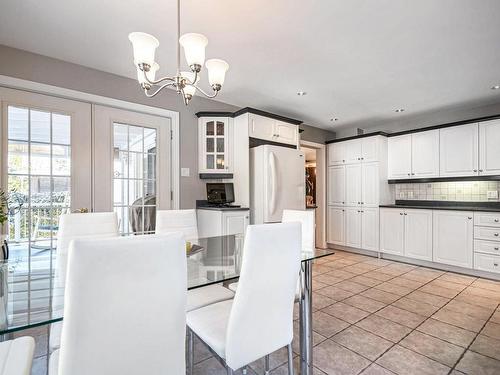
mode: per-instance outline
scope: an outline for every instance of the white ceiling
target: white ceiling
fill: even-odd
[[[500,90],[492,91],[489,87],[500,82],[500,0],[332,0],[315,1],[293,0],[213,0],[207,1],[183,0],[182,32],[200,32],[210,38],[206,56],[227,59],[230,67],[220,100],[240,106],[249,106],[300,119],[311,125],[332,129],[349,125],[368,124],[373,120],[395,119],[394,109],[405,107],[405,116],[465,103],[488,104],[500,100]],[[171,74],[175,68],[175,0],[143,0],[137,1],[103,0],[3,0],[0,13],[0,43],[124,76],[135,78],[131,47],[126,35],[133,31],[146,31],[161,40],[157,58],[163,74]],[[300,89],[308,94],[302,97],[295,95]],[[340,118],[338,122],[329,122],[332,117]]]

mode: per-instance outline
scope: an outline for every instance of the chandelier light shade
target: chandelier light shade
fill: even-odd
[[[196,33],[188,33],[180,36],[180,0],[177,0],[177,75],[156,79],[156,74],[159,69],[159,65],[155,60],[155,52],[159,45],[159,41],[154,36],[141,32],[134,32],[129,34],[129,39],[133,47],[134,64],[137,70],[138,81],[146,96],[153,97],[166,87],[172,87],[182,96],[186,106],[197,91],[210,98],[216,97],[224,83],[226,73],[229,68],[228,63],[220,59],[210,59],[205,63],[205,49],[208,44],[208,40],[204,35]],[[208,71],[208,79],[213,91],[212,95],[207,93],[198,86],[201,71],[204,63]],[[180,49],[181,45],[184,51],[186,62],[191,71],[181,71],[180,56]]]

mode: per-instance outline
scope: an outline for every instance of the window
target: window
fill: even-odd
[[[59,216],[70,211],[71,191],[71,116],[64,114],[9,105],[7,116],[8,144],[8,165],[7,176],[8,190],[11,194],[11,211],[8,224],[8,234],[12,259],[30,269],[52,269],[51,256],[55,246]]]
[[[157,134],[156,129],[119,123],[113,123],[113,162],[114,166],[113,179],[113,206],[118,215],[120,222],[120,232],[124,235],[153,233],[155,228],[156,202],[156,192],[157,174],[156,170]]]

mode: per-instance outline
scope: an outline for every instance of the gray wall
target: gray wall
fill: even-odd
[[[171,110],[179,112],[180,122],[180,166],[190,168],[190,177],[181,177],[181,208],[190,208],[194,207],[196,199],[203,199],[205,195],[204,182],[198,178],[197,167],[197,140],[198,136],[196,112],[201,111],[235,111],[240,108],[228,104],[196,96],[190,104],[186,107],[177,93],[171,90],[166,90],[155,98],[146,98],[135,80],[36,54],[0,45],[0,75],[8,76],[98,95]],[[331,133],[309,126],[303,126],[307,130],[302,133],[302,139],[310,141],[321,142],[334,137]]]

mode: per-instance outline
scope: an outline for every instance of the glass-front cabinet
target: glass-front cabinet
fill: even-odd
[[[232,173],[231,156],[231,136],[232,132],[231,125],[231,118],[223,117],[201,117],[199,120],[199,174],[228,174]]]

